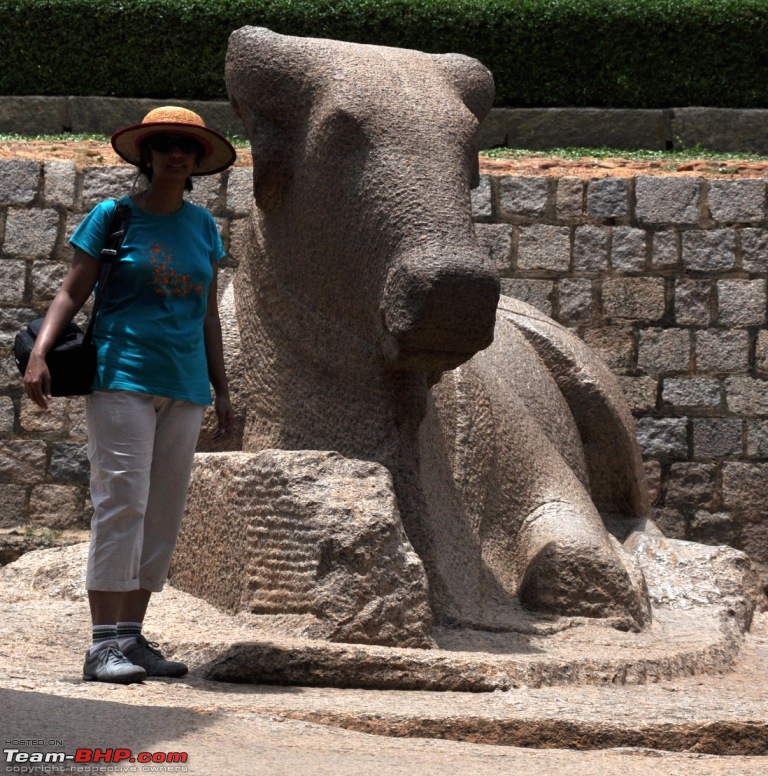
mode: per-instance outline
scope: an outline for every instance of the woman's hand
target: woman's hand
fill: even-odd
[[[234,412],[228,394],[217,394],[214,403],[214,408],[216,413],[218,424],[217,428],[210,437],[215,441],[219,441],[225,438],[231,434],[234,423]]]
[[[49,370],[44,357],[34,350],[30,354],[29,361],[23,379],[23,384],[28,397],[33,401],[42,409],[48,411],[48,402],[51,398],[51,379]]]
[[[81,308],[90,295],[99,276],[100,266],[98,261],[77,247],[73,256],[72,264],[46,315],[38,335],[23,378],[24,389],[31,400],[44,410],[48,410],[48,402],[51,398],[51,376],[44,357],[53,346],[58,336]]]
[[[231,434],[234,424],[234,415],[229,396],[228,383],[225,369],[221,327],[218,305],[217,283],[218,271],[216,264],[213,264],[213,277],[209,287],[207,302],[207,309],[203,329],[205,348],[209,378],[215,393],[214,407],[218,422],[218,427],[211,437],[214,441],[220,441]]]

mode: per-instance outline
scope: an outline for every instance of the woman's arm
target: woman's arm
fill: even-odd
[[[50,374],[45,361],[45,357],[67,325],[69,324],[91,294],[99,277],[100,265],[97,260],[80,249],[75,248],[72,264],[61,286],[48,311],[30,356],[23,380],[23,385],[28,396],[42,409],[47,410],[50,397]]]
[[[220,319],[218,305],[217,281],[218,269],[214,263],[213,268],[214,276],[209,288],[207,303],[207,310],[204,322],[204,339],[209,377],[215,393],[214,407],[217,415],[218,426],[212,437],[215,441],[231,433],[234,422],[234,415],[229,396],[228,382],[225,367]]]

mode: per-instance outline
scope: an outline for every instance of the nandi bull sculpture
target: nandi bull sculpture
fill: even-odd
[[[248,228],[248,253],[241,260],[234,285],[239,354],[230,354],[239,405],[244,415],[243,453],[201,457],[173,575],[174,583],[229,609],[333,619],[332,604],[318,604],[313,591],[342,566],[356,570],[336,587],[335,606],[378,564],[393,566],[335,629],[307,631],[337,640],[428,646],[430,623],[494,630],[510,629],[519,606],[558,614],[610,618],[621,628],[640,629],[651,616],[643,576],[619,541],[635,530],[653,529],[631,416],[613,376],[579,339],[526,304],[500,296],[498,275],[476,240],[468,190],[478,182],[477,140],[479,124],[491,107],[494,89],[490,72],[469,57],[282,36],[260,28],[242,28],[230,38],[226,75],[231,102],[252,143],[254,205]],[[381,464],[392,485],[380,498],[396,495],[395,523],[361,573],[365,547],[316,534],[302,546],[301,564],[285,549],[275,571],[274,532],[297,537],[310,516],[277,526],[270,511],[285,511],[292,480],[315,476],[259,455],[258,451],[336,451],[336,458],[320,460],[319,468],[347,459]],[[217,523],[208,516],[214,490],[225,486],[231,503]],[[325,485],[309,499],[314,507],[339,495]],[[351,521],[362,497],[336,512],[340,522]]]

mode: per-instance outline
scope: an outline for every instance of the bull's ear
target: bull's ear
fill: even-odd
[[[445,54],[432,56],[441,65],[447,78],[455,87],[464,103],[479,121],[483,120],[492,107],[495,93],[494,79],[490,71],[477,60],[461,54]]]
[[[463,102],[476,118],[478,123],[473,139],[470,166],[468,171],[470,189],[478,188],[480,181],[480,175],[478,154],[479,146],[479,125],[491,109],[495,93],[494,81],[491,72],[477,60],[461,54],[432,55],[442,69],[447,81],[454,87]]]
[[[314,101],[313,90],[317,88],[311,76],[314,69],[305,43],[300,39],[277,34],[263,28],[243,27],[233,32],[230,36],[225,69],[227,87],[231,105],[242,121],[251,144],[253,158],[254,196],[257,203],[263,210],[274,210],[280,206],[287,190],[292,176],[290,150],[298,128],[303,122]]]

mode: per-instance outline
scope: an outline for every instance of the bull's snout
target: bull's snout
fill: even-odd
[[[382,340],[385,359],[392,368],[425,370],[429,371],[452,369],[471,358],[475,353],[489,346],[493,340],[495,314],[500,292],[499,278],[485,256],[475,249],[471,249],[461,256],[441,256],[410,255],[395,264],[387,277],[382,297],[381,311],[384,330]]]

